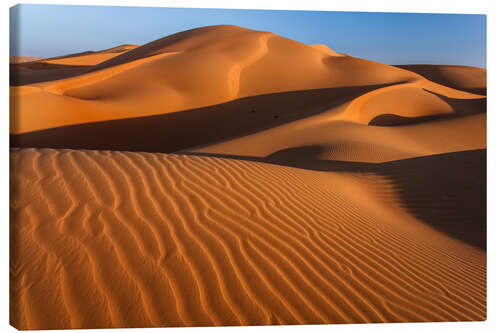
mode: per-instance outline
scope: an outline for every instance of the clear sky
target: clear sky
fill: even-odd
[[[11,55],[36,56],[49,57],[91,50],[99,50],[122,44],[142,44],[181,31],[206,25],[231,24],[253,29],[269,31],[308,44],[325,44],[337,52],[390,64],[450,64],[486,67],[486,15],[340,12],[248,10],[173,8],[47,5],[21,5],[11,8]]]

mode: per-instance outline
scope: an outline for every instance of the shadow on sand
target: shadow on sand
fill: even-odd
[[[368,92],[389,85],[330,88],[267,94],[247,97],[224,103],[195,109],[152,116],[147,116],[66,126],[14,135],[10,136],[10,147],[87,149],[156,152],[168,153],[252,133],[323,112]]]

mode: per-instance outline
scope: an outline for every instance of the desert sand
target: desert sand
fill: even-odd
[[[9,61],[10,64],[18,64],[22,63],[38,61],[44,59],[43,57],[22,56],[21,56],[10,56]]]
[[[29,329],[397,322],[418,321],[473,321],[486,319],[486,69],[463,66],[425,65],[391,66],[336,52],[325,45],[306,45],[271,33],[230,26],[212,26],[185,31],[142,45],[123,45],[105,50],[11,64],[11,119],[10,322],[16,328]]]

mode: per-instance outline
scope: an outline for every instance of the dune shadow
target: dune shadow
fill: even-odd
[[[390,180],[398,195],[399,204],[416,217],[428,225],[454,238],[484,251],[486,250],[486,149],[462,151],[406,159],[381,163],[350,162],[344,161],[321,160],[315,159],[322,150],[320,146],[303,146],[305,147],[288,148],[265,157],[257,157],[202,153],[177,153],[186,155],[207,156],[261,162],[319,171],[359,173],[372,173],[380,175]]]
[[[18,86],[51,81],[68,78],[85,73],[92,66],[67,65],[55,64],[40,62],[27,62],[29,63],[10,64],[10,86]]]
[[[253,133],[317,114],[339,105],[368,92],[389,85],[372,85],[368,86],[328,88],[268,94],[247,97],[220,104],[183,111],[155,115],[66,126],[20,134],[10,135],[10,146],[25,148],[59,148],[159,152],[168,153]]]
[[[373,126],[380,126],[384,127],[397,126],[411,125],[413,124],[426,122],[434,120],[439,120],[444,118],[449,119],[450,116],[444,115],[425,116],[419,117],[407,117],[394,114],[381,114],[371,119],[368,125]]]

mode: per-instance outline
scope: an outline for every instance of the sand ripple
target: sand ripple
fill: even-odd
[[[251,161],[185,155],[41,149],[13,149],[11,153],[12,182],[11,205],[11,323],[21,329],[88,328],[165,326],[238,325],[484,320],[486,315],[486,253],[449,237],[423,224],[404,209],[400,202],[397,186],[385,177],[368,173],[330,172],[314,171]]]

